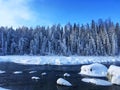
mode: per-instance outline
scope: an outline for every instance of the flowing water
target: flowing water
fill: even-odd
[[[99,86],[92,84],[86,83],[81,81],[82,78],[84,78],[84,76],[79,75],[81,65],[72,65],[68,66],[62,65],[64,66],[47,65],[21,65],[13,63],[7,62],[8,63],[3,62],[5,63],[0,63],[0,70],[6,71],[6,73],[4,73],[0,74],[0,87],[6,88],[12,90],[120,90],[120,86],[116,85],[108,86]],[[72,83],[73,87],[69,87],[61,86],[57,85],[56,82],[58,78],[63,78],[67,80]],[[33,80],[30,78],[34,76],[37,77],[41,78],[38,80]],[[72,76],[68,77],[64,77],[63,75],[64,73],[68,73]],[[20,73],[14,74],[15,71],[20,71],[23,73]],[[115,64],[120,65],[118,62],[116,63],[112,63]],[[42,75],[42,73],[46,73],[46,75]],[[29,73],[32,71],[37,71],[35,72]],[[110,63],[106,65],[109,66],[110,64]],[[103,78],[101,79],[105,79],[107,78]]]

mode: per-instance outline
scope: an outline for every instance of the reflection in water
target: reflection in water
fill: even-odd
[[[72,90],[72,87],[58,86],[57,84],[56,88],[57,86],[57,90]]]
[[[116,85],[114,85],[109,89],[112,90],[120,90],[120,86]]]

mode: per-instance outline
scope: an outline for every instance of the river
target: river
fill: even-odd
[[[92,84],[86,83],[81,81],[81,79],[85,77],[78,74],[80,71],[80,69],[81,65],[63,65],[59,66],[53,65],[22,65],[9,62],[2,62],[4,63],[0,63],[0,70],[5,71],[7,72],[5,73],[0,74],[0,87],[6,88],[12,90],[120,90],[120,86],[116,85],[108,86],[99,86]],[[57,85],[56,82],[58,78],[63,78],[67,80],[72,83],[73,87],[69,87],[61,86]],[[68,73],[72,76],[68,77],[64,77],[63,75],[64,73]],[[38,80],[34,80],[30,78],[34,76],[37,77],[41,78]],[[112,63],[106,64],[105,65],[109,66],[111,64],[115,64],[120,65],[117,61],[116,63]],[[16,74],[13,72],[18,71],[23,73],[18,73]],[[42,73],[47,73],[44,75],[42,75]],[[106,80],[106,78],[101,78],[104,79]],[[34,71],[31,73],[29,72]]]

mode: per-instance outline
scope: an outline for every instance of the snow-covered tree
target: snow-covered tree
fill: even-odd
[[[29,28],[24,26],[16,29],[5,27],[0,27],[0,55],[6,55],[13,54],[22,55],[26,54],[37,55],[63,55],[67,56],[72,55],[85,55],[83,56],[90,55],[119,55],[120,53],[120,28],[119,23],[114,24],[110,19],[104,21],[101,19],[99,19],[97,23],[96,21],[92,20],[91,24],[81,25],[74,23],[73,25],[70,23],[69,23],[64,26],[59,25],[61,24],[50,26],[52,27],[37,26],[34,28]]]

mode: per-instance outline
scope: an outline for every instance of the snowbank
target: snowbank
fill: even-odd
[[[29,64],[42,65],[46,64],[53,65],[76,65],[83,64],[96,63],[109,62],[113,62],[120,61],[120,57],[109,57],[111,56],[107,57],[109,56],[105,57],[99,56],[100,57],[94,56],[72,56],[68,57],[62,56],[0,56],[0,62],[9,62],[7,61],[11,62],[23,64]]]
[[[90,76],[101,77],[105,77],[107,74],[107,67],[103,65],[98,63],[93,63],[95,64],[87,65],[83,65],[81,68],[80,74]]]
[[[66,80],[62,78],[60,78],[57,80],[57,84],[65,86],[72,86],[72,84]]]
[[[112,82],[111,83],[115,84],[120,85],[120,67],[119,66],[111,65],[108,70],[107,75],[108,79]]]
[[[98,79],[94,78],[83,78],[82,81],[84,82],[91,83],[96,85],[107,86],[111,86],[112,85],[111,82],[109,82],[105,80]]]

